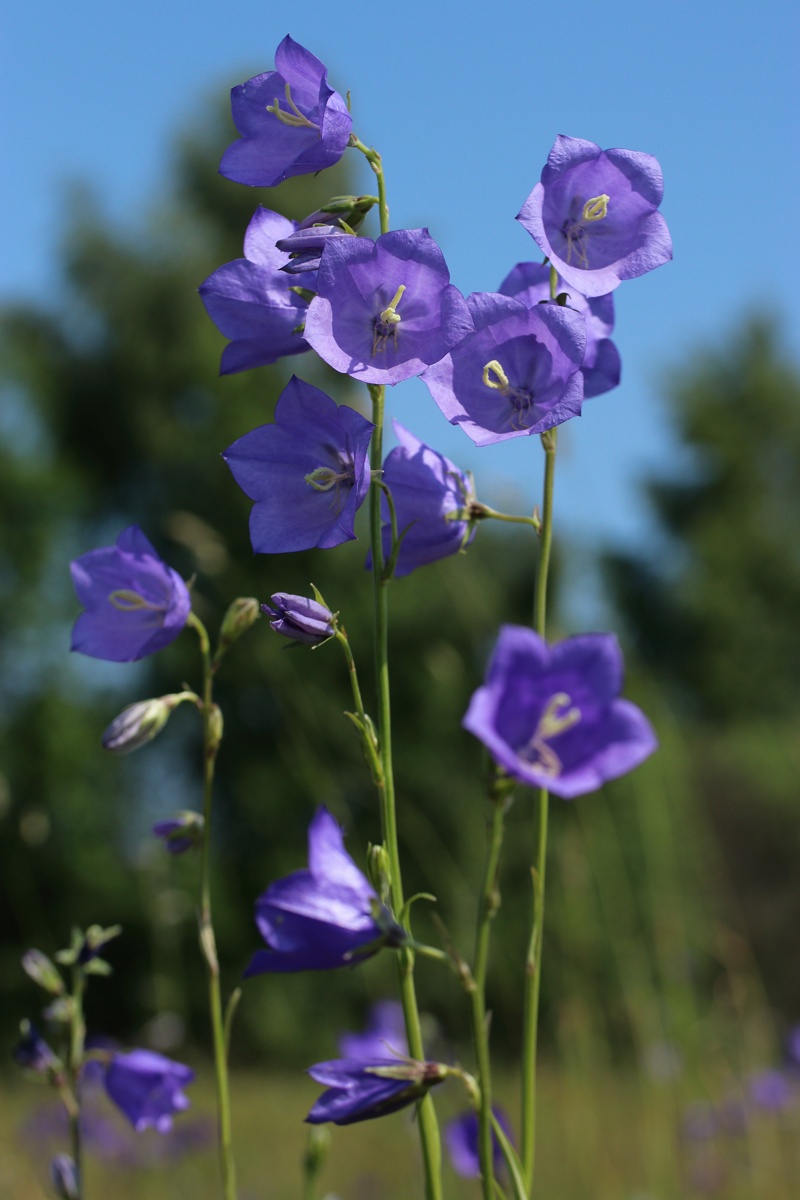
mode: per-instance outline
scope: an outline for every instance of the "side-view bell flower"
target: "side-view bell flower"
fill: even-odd
[[[256,902],[256,924],[269,949],[255,953],[245,973],[248,976],[265,972],[289,973],[306,970],[325,970],[354,964],[374,954],[384,946],[400,946],[406,934],[381,903],[375,891],[344,849],[342,830],[325,807],[319,807],[308,830],[308,867],[271,884]]]
[[[86,610],[78,616],[73,629],[71,649],[89,656],[116,662],[134,661],[156,652],[171,643],[186,625],[191,605],[188,587],[177,573],[163,562],[140,529],[134,525],[121,532],[114,547],[105,547],[88,552],[70,564],[73,583],[78,599]]]
[[[276,49],[274,70],[256,76],[231,90],[232,116],[241,138],[226,149],[220,164],[219,173],[235,182],[258,187],[272,187],[291,177],[320,171],[335,164],[347,148],[352,128],[352,121],[343,97],[327,85],[327,69],[315,56],[287,35]]]
[[[190,1102],[181,1090],[194,1079],[194,1073],[189,1067],[151,1051],[138,1049],[127,1053],[114,1054],[106,1068],[103,1079],[107,1094],[127,1118],[138,1132],[151,1126],[163,1134],[172,1128],[173,1116],[189,1107]]]
[[[317,1064],[308,1070],[309,1075],[327,1088],[310,1110],[305,1120],[312,1124],[331,1122],[338,1125],[346,1125],[383,1116],[398,1110],[422,1098],[430,1088],[445,1079],[449,1070],[441,1064],[379,1057],[374,1059],[334,1060]]]
[[[594,791],[607,781],[634,769],[652,753],[658,744],[649,722],[635,705],[619,697],[623,680],[623,662],[618,643],[613,634],[597,633],[574,636],[551,646],[528,627],[506,625],[501,628],[484,685],[474,693],[462,725],[484,743],[497,763],[514,778],[527,785],[545,789],[567,800]]]

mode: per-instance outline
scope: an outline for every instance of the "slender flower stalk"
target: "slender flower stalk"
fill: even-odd
[[[78,1200],[84,1197],[83,1185],[82,1140],[80,1116],[80,1104],[78,1079],[83,1060],[85,1035],[85,1023],[83,1011],[83,996],[85,988],[85,977],[83,966],[76,962],[72,969],[72,1007],[68,1062],[68,1097],[62,1094],[68,1114],[70,1133],[71,1154],[74,1165],[78,1192]]]

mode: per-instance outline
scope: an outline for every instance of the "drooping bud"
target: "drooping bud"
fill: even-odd
[[[51,995],[58,996],[64,993],[64,983],[56,966],[47,956],[37,949],[29,949],[23,956],[21,961],[23,969],[32,980]]]
[[[219,660],[229,647],[237,641],[260,617],[260,608],[258,600],[252,597],[239,597],[232,602],[225,614],[220,629],[219,640],[215,655],[215,663]]]
[[[335,618],[333,613],[323,604],[305,597],[283,593],[275,593],[270,598],[270,604],[262,604],[262,611],[270,618],[270,626],[274,631],[291,640],[306,645],[318,645],[335,635]]]
[[[382,844],[374,845],[370,844],[367,853],[367,874],[370,882],[385,904],[388,900],[391,888],[391,869],[389,856],[386,847]]]
[[[175,813],[173,817],[156,823],[152,828],[152,833],[164,841],[165,848],[170,854],[177,855],[184,853],[198,845],[201,839],[204,825],[204,819],[202,815],[196,812],[185,810]]]
[[[318,210],[306,217],[299,225],[298,229],[305,229],[317,225],[333,223],[337,220],[343,221],[352,229],[356,229],[363,221],[367,214],[378,201],[377,197],[368,195],[358,196],[347,195],[334,197],[325,204]]]
[[[80,1191],[77,1167],[72,1158],[65,1154],[60,1154],[55,1156],[50,1165],[50,1178],[57,1197],[61,1200],[80,1200]]]
[[[222,711],[218,705],[212,704],[209,712],[207,734],[207,753],[210,755],[216,755],[222,740],[224,724]]]
[[[111,722],[102,735],[101,744],[105,749],[117,754],[127,754],[139,748],[154,739],[163,728],[169,717],[174,706],[167,703],[170,697],[160,697],[137,702],[127,707]]]

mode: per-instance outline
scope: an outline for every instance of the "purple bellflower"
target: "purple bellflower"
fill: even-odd
[[[382,947],[401,945],[406,934],[381,904],[375,891],[344,849],[342,830],[325,807],[319,807],[308,831],[308,869],[298,871],[271,884],[256,902],[256,924],[269,949],[256,952],[245,972],[246,976],[267,972],[290,973],[307,970],[326,970],[354,964],[374,954]]]
[[[238,484],[255,503],[250,519],[251,542],[256,553],[281,553],[315,548],[329,548],[354,538],[354,515],[368,493],[371,478],[367,455],[373,424],[349,406],[339,406],[323,392],[293,376],[276,404],[274,424],[264,425],[238,439],[222,454]]]
[[[339,1125],[347,1125],[392,1113],[422,1098],[430,1088],[446,1078],[447,1069],[439,1064],[379,1057],[374,1059],[336,1060],[317,1064],[309,1069],[308,1073],[316,1082],[326,1085],[327,1089],[315,1103],[305,1119],[307,1123],[318,1124],[329,1122]]]
[[[189,1107],[189,1100],[181,1090],[194,1079],[194,1073],[190,1068],[151,1051],[139,1049],[123,1054],[115,1054],[105,1070],[104,1081],[106,1091],[109,1097],[129,1120],[138,1133],[151,1126],[161,1133],[168,1132],[172,1127],[173,1116]]]
[[[474,523],[469,520],[468,509],[475,497],[471,478],[445,457],[423,443],[395,420],[392,424],[400,445],[389,453],[383,465],[383,481],[390,489],[395,507],[398,531],[402,537],[395,576],[409,575],[416,568],[456,553],[470,543],[474,534]],[[391,554],[391,523],[383,526],[383,549],[385,559]],[[383,508],[385,522],[389,520],[388,505],[384,497]],[[371,553],[366,566],[371,570]]]
[[[232,89],[231,98],[233,120],[242,137],[226,149],[220,164],[219,173],[235,182],[258,187],[272,187],[291,177],[320,171],[335,164],[342,156],[350,139],[352,121],[343,97],[328,86],[326,68],[313,54],[287,36],[276,49],[274,71],[263,73]]]
[[[587,297],[602,296],[614,290],[622,280],[638,277],[672,259],[672,243],[665,220],[657,210],[664,192],[661,166],[652,155],[621,149],[602,150],[591,141],[558,135],[541,176],[517,217],[565,281]]]
[[[588,299],[559,277],[557,281],[557,294],[568,293],[567,306],[581,314],[586,322],[586,349],[581,369],[584,379],[584,398],[587,399],[607,392],[619,384],[621,372],[619,352],[609,336],[614,327],[614,303],[612,294]],[[550,267],[548,263],[523,262],[516,265],[500,285],[499,292],[521,301],[530,307],[550,300]]]
[[[460,425],[477,446],[486,445],[514,437],[540,433],[580,413],[584,394],[581,367],[586,349],[586,323],[580,315],[569,308],[547,303],[529,307],[520,300],[492,293],[474,293],[467,300],[476,330],[440,361],[428,369],[422,377],[434,399],[451,424]]]
[[[331,239],[354,236],[331,222],[303,228],[299,228],[293,233],[278,240],[276,244],[278,249],[290,255],[290,261],[280,268],[282,272],[289,274],[302,274],[318,270],[322,252],[327,242]]]
[[[201,842],[204,825],[204,817],[199,813],[189,810],[181,810],[172,817],[155,823],[152,827],[152,833],[163,841],[165,849],[172,855],[180,855],[198,846]]]
[[[781,1111],[789,1107],[798,1098],[788,1075],[783,1071],[776,1069],[766,1069],[750,1075],[748,1082],[748,1090],[750,1099],[756,1107],[766,1111],[775,1112]]]
[[[543,788],[567,800],[594,791],[608,780],[628,772],[650,755],[657,745],[651,725],[637,707],[618,696],[623,682],[623,661],[616,638],[609,633],[583,634],[551,646],[528,627],[505,625],[501,629],[485,682],[474,694],[462,725],[485,744],[496,761],[510,776],[529,786]]]
[[[309,598],[285,593],[275,593],[270,598],[270,604],[261,605],[263,613],[270,618],[270,627],[276,632],[298,643],[309,645],[317,645],[334,636],[333,614],[322,604]]]
[[[339,1040],[339,1050],[343,1059],[354,1060],[375,1060],[391,1054],[406,1057],[408,1051],[402,1007],[399,1002],[386,1000],[372,1005],[366,1029],[361,1033],[344,1033]]]
[[[164,648],[177,637],[187,622],[191,605],[189,591],[180,576],[163,562],[140,529],[133,524],[120,534],[115,545],[91,551],[70,563],[73,583],[78,599],[86,610],[79,615],[73,629],[71,649],[89,656],[116,662],[135,661]]]
[[[198,290],[209,317],[230,341],[222,352],[220,374],[226,375],[273,363],[282,357],[307,351],[309,347],[300,330],[307,312],[307,301],[290,289],[294,286],[283,270],[291,263],[290,254],[277,248],[276,242],[296,233],[296,223],[270,210],[259,207],[248,225],[244,242],[245,257],[225,264],[210,275]],[[313,290],[315,280],[310,276],[304,283]]]
[[[444,1140],[454,1171],[463,1177],[472,1178],[480,1177],[481,1173],[479,1154],[479,1123],[477,1114],[470,1110],[448,1122],[443,1131]],[[494,1115],[507,1137],[511,1139],[511,1128],[506,1114],[499,1107],[493,1107]],[[504,1160],[501,1148],[496,1136],[493,1131],[492,1138],[494,1166],[496,1171],[500,1169]]]
[[[317,280],[317,294],[309,306],[305,329],[306,340],[329,365],[366,383],[392,385],[420,373],[443,356],[473,329],[465,299],[449,281],[449,272],[440,249],[426,229],[392,231],[373,241],[366,238],[329,238],[322,255]]]

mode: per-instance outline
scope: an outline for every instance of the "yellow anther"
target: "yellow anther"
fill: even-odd
[[[581,710],[577,707],[571,707],[571,697],[566,693],[558,692],[550,698],[541,715],[533,735],[527,745],[520,750],[519,754],[546,776],[553,777],[560,775],[563,768],[561,759],[549,743],[550,739],[566,731],[581,720]]]
[[[390,304],[380,314],[379,320],[384,324],[393,326],[400,322],[401,318],[396,312],[396,308],[406,289],[406,285],[400,285],[397,290]]]
[[[602,220],[607,216],[610,197],[606,194],[601,194],[587,200],[583,207],[582,214],[582,221],[587,222],[592,222]]]
[[[285,89],[286,102],[291,111],[287,113],[281,109],[279,100],[276,98],[272,105],[266,106],[266,111],[272,113],[284,124],[291,127],[305,127],[319,130],[319,126],[306,117],[297,107],[292,98],[290,84],[286,82]]]
[[[482,374],[482,380],[485,385],[495,390],[502,392],[507,391],[510,385],[509,380],[502,366],[498,360],[492,360],[484,366]]]
[[[127,612],[142,610],[161,611],[164,606],[153,603],[137,592],[127,589],[119,589],[109,594],[108,598],[111,604],[120,611]]]

